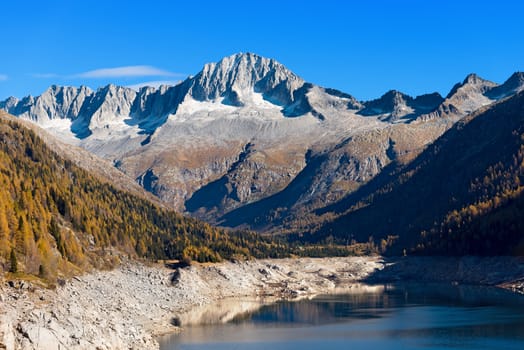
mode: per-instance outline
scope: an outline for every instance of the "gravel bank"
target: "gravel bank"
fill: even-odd
[[[157,349],[156,335],[177,331],[179,325],[200,322],[205,315],[200,314],[201,307],[232,297],[267,298],[294,298],[324,293],[347,292],[361,287],[360,282],[380,283],[401,280],[445,281],[459,283],[501,285],[507,288],[518,287],[524,279],[524,260],[516,258],[403,258],[395,260],[385,260],[379,257],[350,257],[348,258],[258,260],[232,263],[228,262],[209,265],[194,265],[186,268],[173,270],[161,265],[148,266],[134,262],[127,262],[112,271],[100,271],[73,278],[55,290],[36,288],[26,282],[0,283],[0,349]],[[250,310],[252,303],[240,304],[240,309],[218,308],[223,314],[214,316],[226,321],[238,312]]]

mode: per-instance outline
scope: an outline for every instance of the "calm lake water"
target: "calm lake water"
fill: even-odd
[[[168,336],[160,339],[162,350],[233,350],[237,349],[256,350],[268,349],[272,350],[291,349],[303,350],[338,349],[524,349],[524,297],[508,292],[492,288],[440,285],[397,285],[376,287],[373,291],[363,291],[348,295],[331,295],[293,302],[283,302],[262,306],[257,310],[237,316],[227,323],[201,326],[187,326],[181,334]],[[204,317],[215,313],[200,312]]]

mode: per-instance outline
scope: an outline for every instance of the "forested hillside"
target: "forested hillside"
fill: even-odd
[[[523,254],[524,224],[524,92],[514,97],[466,117],[446,133],[410,164],[370,182],[354,195],[324,210],[326,216],[336,216],[333,220],[312,231],[315,240],[331,237],[344,241],[348,239],[365,240],[372,236],[375,242],[387,248],[386,240],[395,237],[396,243],[388,252],[397,254],[404,251],[421,254],[449,254],[454,255],[475,254],[486,255]]]
[[[192,259],[202,261],[213,261],[236,256],[254,256],[259,257],[278,256],[284,253],[286,247],[261,238],[250,232],[230,233],[193,219],[188,219],[176,213],[159,207],[143,198],[118,190],[109,183],[102,181],[51,151],[35,133],[15,121],[0,116],[0,270],[31,274],[52,279],[61,273],[82,269],[108,266],[115,257],[112,253],[117,251],[133,257]]]

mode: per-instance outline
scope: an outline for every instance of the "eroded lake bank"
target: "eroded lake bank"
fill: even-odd
[[[100,271],[73,278],[55,290],[36,288],[26,283],[10,285],[3,282],[0,291],[0,343],[7,349],[54,349],[60,348],[81,349],[158,349],[157,335],[177,331],[186,324],[199,322],[210,315],[199,315],[199,307],[231,298],[263,299],[267,301],[305,297],[321,294],[349,293],[370,284],[404,281],[421,281],[460,284],[497,285],[520,290],[524,276],[524,261],[520,258],[510,257],[476,258],[407,257],[395,259],[387,259],[380,257],[348,257],[346,258],[258,260],[189,266],[174,270],[159,264],[150,266],[134,262],[126,262],[112,271]],[[246,304],[238,310],[226,306],[218,317],[226,321],[239,313],[248,312],[253,305]]]

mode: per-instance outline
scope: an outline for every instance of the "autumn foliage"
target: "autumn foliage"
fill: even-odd
[[[193,219],[189,219],[132,194],[118,190],[109,183],[102,181],[51,151],[35,133],[15,121],[0,118],[0,271],[10,271],[13,259],[17,259],[17,271],[53,279],[59,274],[91,267],[106,267],[114,263],[118,254],[141,258],[160,259],[181,259],[203,261],[216,261],[237,256],[248,257],[276,257],[288,254],[285,246],[263,238],[253,232],[228,232]]]

